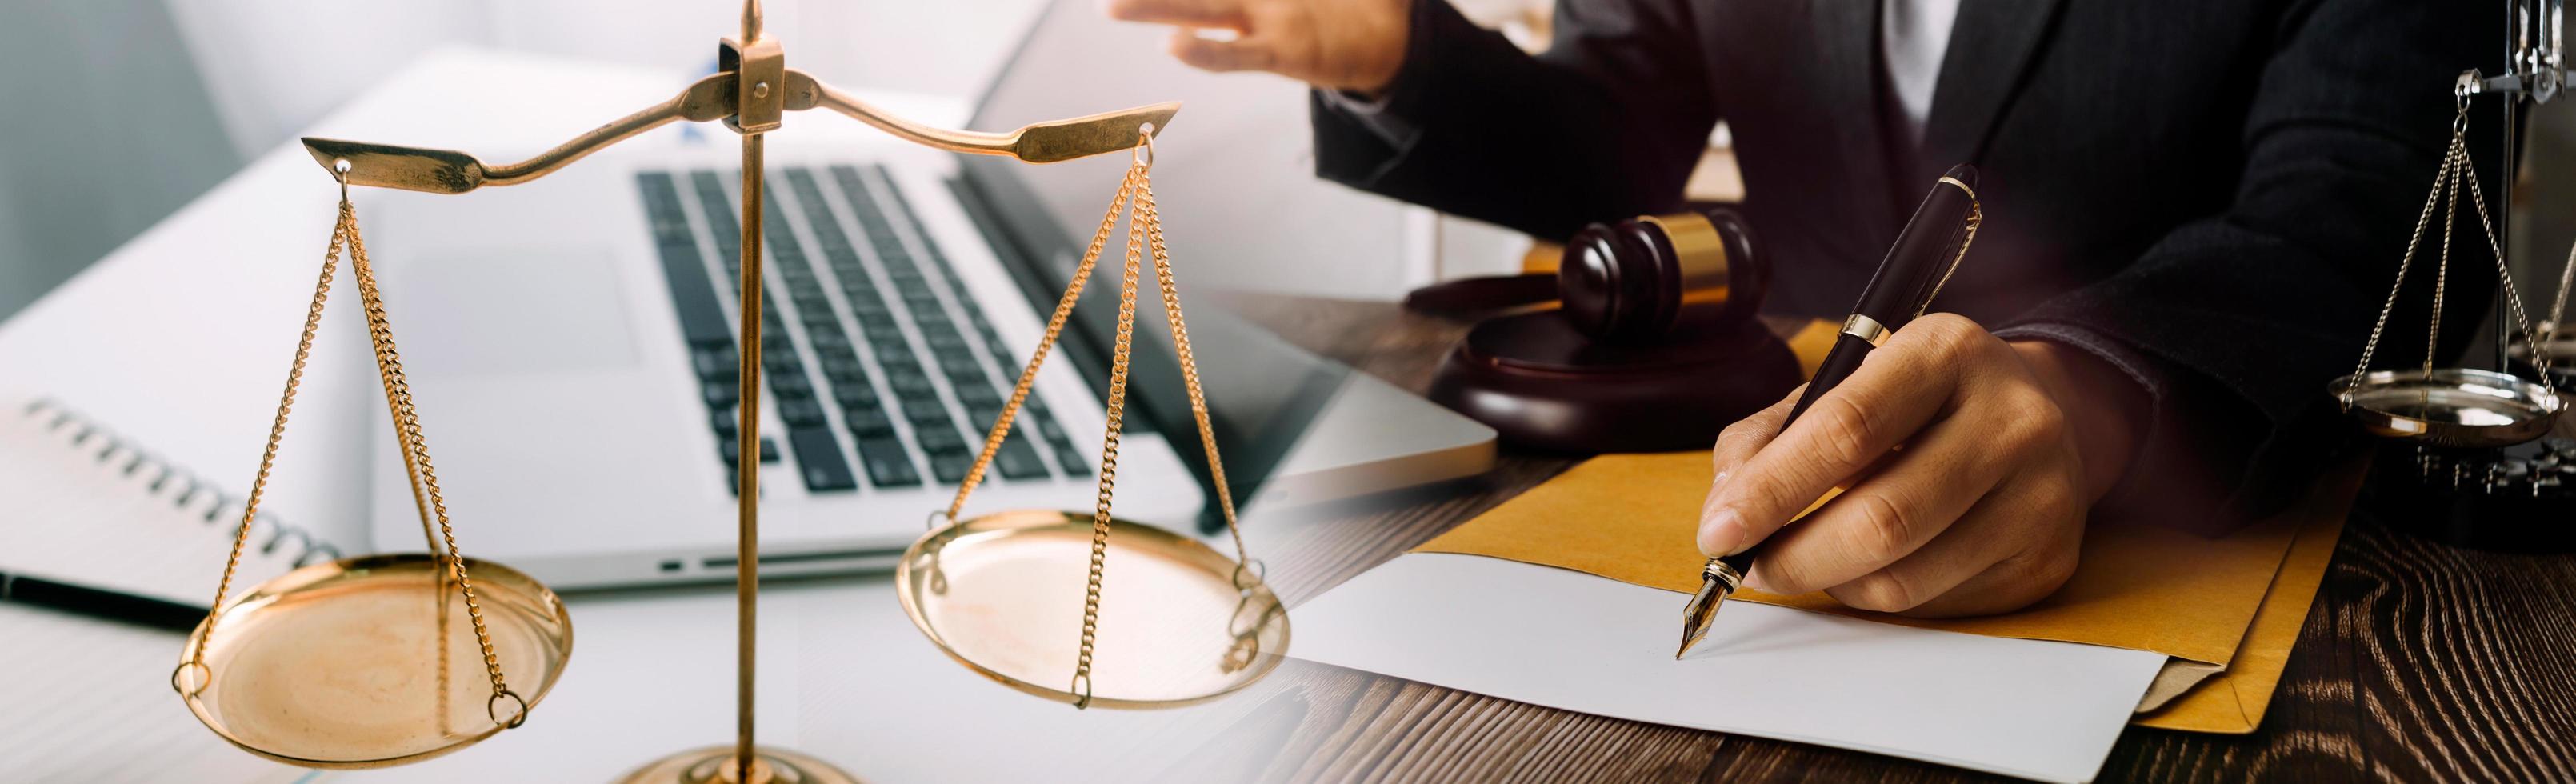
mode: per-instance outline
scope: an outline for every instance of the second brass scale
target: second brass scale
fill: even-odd
[[[827,108],[924,147],[1046,163],[1127,151],[1132,163],[965,481],[900,563],[896,583],[903,606],[919,630],[960,664],[1023,692],[1083,707],[1160,707],[1204,701],[1244,687],[1275,669],[1289,641],[1287,615],[1243,543],[1204,401],[1150,180],[1153,139],[1180,108],[1169,103],[984,133],[937,129],[894,117],[785,65],[781,42],[765,33],[758,0],[745,0],[740,36],[720,43],[719,69],[668,100],[600,127],[526,161],[492,166],[462,152],[307,137],[305,146],[342,186],[337,219],[286,385],[212,612],[193,634],[170,681],[194,714],[220,736],[255,755],[312,768],[364,768],[403,764],[450,753],[527,721],[570,659],[573,625],[561,601],[538,581],[460,550],[347,189],[352,185],[451,194],[532,181],[627,138],[668,123],[721,121],[742,140],[738,442],[755,445],[760,439],[764,134],[780,127],[787,112]],[[357,284],[397,440],[410,477],[429,552],[367,556],[304,567],[232,596],[233,570],[249,537],[339,262],[344,257]],[[1021,510],[962,516],[1123,215],[1126,219],[1123,285],[1095,504],[1084,511]],[[1167,323],[1234,550],[1232,558],[1194,539],[1112,517],[1111,506],[1139,286],[1152,286]],[[814,756],[756,744],[753,720],[758,574],[759,460],[737,460],[737,734],[731,744],[681,751],[637,767],[625,780],[639,782],[845,782],[857,779]]]

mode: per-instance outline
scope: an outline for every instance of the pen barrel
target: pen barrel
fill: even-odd
[[[1781,432],[1785,433],[1818,399],[1838,386],[1858,370],[1867,355],[1874,347],[1871,343],[1857,336],[1846,333],[1838,335],[1834,345],[1820,365],[1782,425]]]
[[[1951,168],[1934,186],[1905,225],[1866,288],[1845,327],[1782,424],[1783,434],[1819,399],[1853,375],[1873,349],[1923,310],[1958,256],[1968,238],[1969,220],[1976,210],[1975,187],[1977,176],[1973,167],[1963,164]],[[1717,559],[1740,576],[1749,573],[1759,553],[1768,542],[1767,538],[1743,551]]]
[[[1963,165],[1954,167],[1941,182],[1936,183],[1901,230],[1852,312],[1872,319],[1891,332],[1899,330],[1927,305],[1935,287],[1956,257],[1967,236],[1968,219],[1975,207],[1974,185],[1976,176],[1973,168]]]

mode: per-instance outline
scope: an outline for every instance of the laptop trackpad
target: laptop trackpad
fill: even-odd
[[[399,336],[404,353],[436,361],[443,373],[483,375],[619,368],[638,363],[618,269],[611,254],[602,247],[439,249],[408,258],[385,293],[394,322]]]

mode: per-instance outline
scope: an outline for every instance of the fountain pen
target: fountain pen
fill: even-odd
[[[1976,171],[1963,163],[1950,169],[1937,183],[1910,218],[1867,285],[1831,349],[1781,427],[1784,433],[1816,400],[1850,377],[1869,353],[1924,310],[1963,256],[1982,218],[1975,194]],[[1708,559],[1702,569],[1702,584],[1684,609],[1683,639],[1675,659],[1679,659],[1707,635],[1721,603],[1739,588],[1767,540],[1732,554]]]

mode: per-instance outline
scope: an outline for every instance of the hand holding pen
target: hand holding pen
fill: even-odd
[[[1735,578],[1758,590],[1789,595],[1819,590],[1854,608],[1931,616],[1968,615],[2016,610],[2053,592],[2073,572],[2087,510],[2123,472],[2149,408],[2144,389],[2115,367],[2087,351],[2049,341],[2004,341],[1966,318],[1945,314],[1918,315],[1957,262],[1974,201],[1974,171],[1962,165],[1941,181],[1901,234],[1814,382],[1782,401],[1725,429],[1712,452],[1716,478],[1703,506],[1696,542],[1710,558],[1705,588],[1686,610],[1683,652],[1698,640]],[[1837,486],[1845,492],[1793,526],[1789,520]]]

